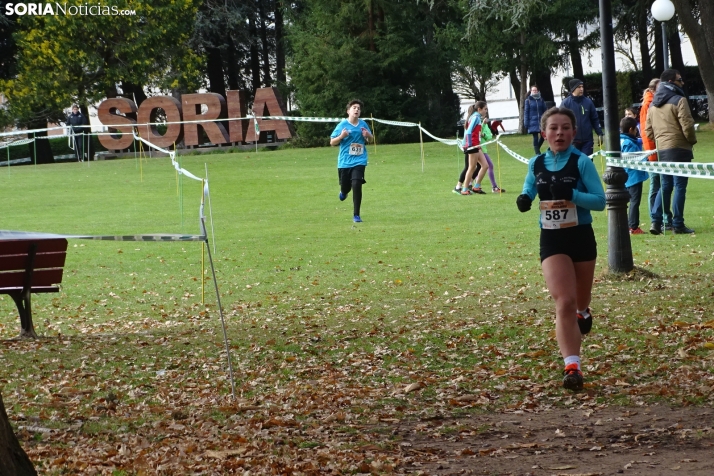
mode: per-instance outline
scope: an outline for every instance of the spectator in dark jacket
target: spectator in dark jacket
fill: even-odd
[[[69,127],[70,131],[69,131],[73,139],[75,154],[78,161],[83,161],[84,141],[84,134],[85,126],[88,125],[87,117],[82,114],[77,105],[73,105],[71,114],[68,117],[66,122]]]
[[[531,93],[525,98],[524,117],[524,124],[528,131],[533,137],[533,145],[535,154],[538,155],[542,152],[540,149],[544,141],[544,138],[541,133],[540,128],[540,123],[541,117],[546,110],[546,106],[545,102],[542,98],[537,86],[533,85],[531,88]]]
[[[600,124],[595,105],[590,99],[584,96],[584,91],[583,82],[578,79],[574,79],[569,82],[570,96],[563,100],[560,107],[564,107],[573,111],[576,117],[576,136],[572,145],[586,155],[592,155],[594,142],[593,139],[593,129],[597,134],[601,142],[603,134]]]

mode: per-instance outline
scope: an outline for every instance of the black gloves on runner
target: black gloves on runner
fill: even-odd
[[[526,212],[530,210],[531,208],[532,201],[529,196],[525,194],[522,194],[517,197],[516,202],[518,208],[520,212]]]
[[[573,194],[573,189],[571,186],[561,183],[550,184],[550,190],[553,200],[572,200]]]

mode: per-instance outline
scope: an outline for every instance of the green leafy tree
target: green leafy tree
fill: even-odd
[[[466,30],[467,24],[460,19],[456,18],[439,32],[439,38],[444,44],[448,44],[459,53],[454,57],[452,65],[454,90],[462,98],[477,100],[486,100],[487,96],[505,76],[510,59],[501,49],[499,44],[493,41],[494,38],[500,38],[501,32],[497,30],[495,23],[490,23],[476,33],[468,36]]]
[[[452,134],[459,112],[458,98],[452,89],[451,65],[457,51],[439,41],[438,32],[458,13],[451,2],[409,4],[392,0],[351,0],[340,2],[324,0],[307,0],[293,11],[288,34],[290,49],[288,69],[296,102],[302,115],[344,117],[346,102],[356,96],[365,102],[367,113],[381,118],[419,122],[430,131],[440,135]],[[313,144],[325,143],[332,127],[300,122],[298,131],[303,140]],[[415,140],[418,136],[418,130],[405,128],[384,128],[377,138],[383,141]]]
[[[147,2],[125,0],[114,3],[121,10],[135,10],[135,16],[94,15],[69,15],[23,16],[17,19],[18,29],[14,36],[17,47],[17,70],[13,77],[0,81],[0,87],[9,101],[8,110],[20,127],[44,127],[47,121],[55,122],[64,119],[63,110],[74,102],[86,106],[104,98],[117,96],[117,84],[126,83],[150,86],[164,90],[197,88],[201,75],[200,58],[187,46],[199,0],[154,0]],[[67,5],[78,5],[86,2],[75,0]]]
[[[523,130],[523,112],[525,98],[530,84],[538,82],[546,99],[553,96],[550,87],[550,74],[567,62],[569,56],[574,71],[582,71],[581,50],[596,46],[596,35],[580,36],[578,27],[592,22],[596,16],[597,11],[589,0],[559,0],[548,2],[541,0],[471,0],[467,17],[469,38],[488,28],[494,28],[501,33],[497,36],[499,49],[506,59],[503,71],[509,74],[519,105],[519,129]]]

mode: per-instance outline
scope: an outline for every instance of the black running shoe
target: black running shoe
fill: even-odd
[[[578,368],[577,364],[573,364],[566,365],[564,372],[563,383],[563,387],[569,390],[575,391],[579,391],[583,389],[583,374]]]
[[[585,335],[591,331],[592,325],[593,320],[592,315],[590,312],[590,308],[587,308],[586,311],[588,313],[588,317],[584,317],[581,313],[577,313],[577,322],[580,329],[581,334]]]

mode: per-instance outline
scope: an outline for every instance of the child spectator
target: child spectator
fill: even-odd
[[[637,116],[632,108],[625,108],[624,113],[625,111],[625,116],[623,117],[629,117],[634,118],[637,124],[636,129],[637,127],[637,141],[640,146],[642,146],[642,141],[640,129],[640,124]]]
[[[643,182],[649,178],[648,172],[626,168],[628,179],[625,185],[630,195],[630,201],[628,219],[629,232],[633,235],[644,234],[644,232],[639,226],[639,208],[642,194]],[[637,120],[633,117],[624,117],[620,123],[620,143],[622,152],[641,152],[642,149],[637,140]],[[647,157],[643,157],[641,162],[647,162]]]

